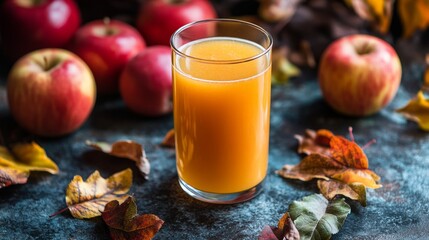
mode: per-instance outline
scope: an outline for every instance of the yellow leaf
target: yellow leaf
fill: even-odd
[[[108,154],[116,157],[125,158],[131,160],[135,162],[138,168],[145,179],[149,179],[148,178],[150,171],[150,165],[149,161],[146,157],[146,155],[142,145],[136,142],[127,140],[118,141],[111,144],[104,142],[98,142],[86,141],[87,145]]]
[[[338,195],[342,195],[351,199],[356,200],[360,202],[362,206],[366,206],[366,189],[364,185],[360,183],[356,183],[348,184],[335,180],[318,180],[317,183],[319,189],[322,195],[324,195],[328,200],[332,200],[334,198]]]
[[[413,121],[417,122],[420,128],[426,131],[429,131],[429,99],[426,99],[422,91],[419,91],[417,95],[414,99],[410,100],[407,105],[401,108],[396,110],[398,112],[405,116],[407,118]]]
[[[366,187],[375,189],[383,186],[376,183],[381,178],[369,169],[347,169],[345,170],[337,173],[331,176],[331,178],[339,180],[347,184],[359,183],[365,186]]]
[[[391,21],[392,15],[393,4],[393,0],[345,0],[346,4],[353,8],[357,15],[362,18],[372,23],[376,29],[382,33],[387,33],[389,29]]]
[[[411,37],[413,33],[417,30],[424,30],[429,24],[429,0],[398,0],[398,12],[402,22],[403,30],[404,28],[403,37],[407,38]]]
[[[132,173],[131,169],[127,169],[111,176],[107,179],[102,178],[97,170],[88,177],[86,181],[83,181],[82,177],[77,174],[68,186],[66,193],[66,203],[72,215],[76,218],[82,219],[85,218],[92,218],[98,216],[100,216],[106,204],[111,201],[116,200],[120,203],[126,200],[129,196],[127,193],[131,187],[132,181]]]
[[[57,165],[47,156],[45,150],[35,143],[33,141],[32,143],[18,144],[12,146],[10,152],[5,146],[0,146],[0,166],[8,167],[24,171],[44,171],[48,172],[52,174],[57,174],[59,170]]]

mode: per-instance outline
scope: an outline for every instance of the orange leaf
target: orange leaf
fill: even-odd
[[[403,30],[404,28],[403,37],[408,38],[412,36],[416,30],[423,30],[428,27],[429,23],[429,1],[425,0],[398,0],[398,12],[402,22]]]
[[[360,202],[362,206],[366,206],[366,190],[364,184],[356,183],[348,184],[335,180],[318,180],[317,183],[319,189],[322,195],[324,195],[328,200],[332,200],[334,198],[338,195],[342,195],[351,199],[356,200]]]
[[[405,116],[407,118],[418,123],[419,126],[422,130],[429,131],[429,99],[426,99],[422,91],[419,91],[417,95],[414,99],[410,100],[407,105],[401,108],[396,110],[398,112]]]
[[[358,16],[372,23],[375,29],[376,29],[382,33],[387,33],[389,29],[391,21],[392,16],[393,4],[393,0],[344,0],[350,7],[352,7]]]
[[[330,141],[331,153],[332,157],[338,162],[342,164],[347,167],[355,168],[360,169],[368,169],[368,160],[365,154],[361,148],[354,142],[348,140],[340,136],[333,136]]]
[[[162,226],[164,221],[155,215],[149,214],[137,215],[137,207],[135,202],[132,197],[128,197],[121,205],[118,201],[112,201],[107,204],[102,214],[103,221],[109,226],[111,236],[113,240],[131,239],[132,240],[147,240],[152,239]]]
[[[165,147],[169,147],[174,148],[175,146],[175,134],[174,129],[172,129],[168,131],[163,140],[161,144],[161,145]]]
[[[341,171],[330,176],[331,178],[339,180],[347,184],[357,183],[361,183],[362,184],[366,187],[375,189],[383,186],[376,183],[380,178],[380,177],[370,170],[366,169],[345,169],[347,170]]]
[[[29,171],[22,170],[10,168],[8,167],[1,167],[0,165],[0,189],[4,187],[5,187],[16,184],[24,184],[26,183],[29,176]]]
[[[299,142],[298,153],[303,153],[308,155],[312,153],[318,153],[328,155],[330,155],[330,140],[332,136],[334,136],[332,132],[328,130],[324,129],[321,129],[316,132],[314,130],[308,129],[305,132],[304,136],[299,135],[295,135],[295,137],[298,141]]]
[[[149,179],[148,178],[150,171],[150,165],[149,161],[146,157],[146,155],[142,145],[136,142],[127,140],[118,141],[111,144],[104,142],[95,142],[87,141],[86,143],[87,145],[110,155],[121,158],[125,158],[131,160],[135,162],[138,168],[145,179]]]

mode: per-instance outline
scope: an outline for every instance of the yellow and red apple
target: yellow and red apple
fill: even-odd
[[[145,42],[139,33],[131,26],[121,21],[104,19],[106,20],[97,20],[86,24],[78,30],[70,46],[70,50],[82,58],[89,66],[95,78],[98,93],[103,94],[112,94],[118,92],[118,81],[121,73],[127,62],[139,52],[145,48]]]
[[[42,49],[29,53],[18,60],[12,68],[8,76],[7,85],[7,94],[9,107],[13,116],[20,125],[32,133],[42,136],[46,136],[51,137],[64,135],[72,132],[79,128],[89,116],[94,105],[96,97],[96,88],[92,73],[88,67],[79,57],[72,53],[61,49]]]
[[[171,51],[169,47],[165,46],[152,46],[147,48],[130,60],[126,66],[120,78],[120,93],[127,107],[136,113],[147,116],[157,116],[166,114],[172,111],[171,97],[172,87],[171,58]]]
[[[400,83],[402,71],[401,64],[398,56],[394,49],[385,41],[373,36],[358,34],[346,36],[335,41],[325,50],[322,56],[318,73],[319,82],[323,96],[327,103],[333,108],[341,113],[352,116],[366,116],[377,112],[389,104],[396,94]]]

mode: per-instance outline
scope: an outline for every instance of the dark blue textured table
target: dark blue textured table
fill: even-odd
[[[90,118],[78,132],[62,138],[48,139],[35,137],[24,132],[17,126],[8,112],[5,89],[5,68],[0,81],[0,129],[6,140],[10,138],[33,139],[46,149],[47,153],[58,165],[61,171],[58,175],[32,173],[27,184],[0,189],[0,239],[108,239],[108,231],[100,218],[89,220],[76,220],[67,212],[53,218],[48,216],[65,206],[65,189],[75,174],[85,178],[96,169],[105,177],[131,166],[135,174],[130,192],[136,199],[140,213],[154,213],[166,222],[155,239],[255,239],[264,225],[275,225],[290,203],[318,190],[314,182],[304,183],[280,178],[273,172],[284,164],[297,164],[301,157],[296,152],[297,142],[292,135],[303,132],[307,128],[327,128],[337,134],[346,135],[348,126],[353,126],[356,142],[363,144],[375,137],[377,143],[366,150],[371,168],[380,175],[383,188],[368,191],[368,206],[365,208],[351,202],[352,210],[341,231],[332,239],[429,239],[429,134],[419,130],[416,124],[405,120],[393,110],[403,105],[418,91],[424,66],[403,61],[405,65],[401,87],[395,99],[389,106],[376,115],[365,118],[349,118],[336,114],[324,103],[314,74],[305,71],[303,75],[287,84],[273,87],[272,96],[270,151],[270,159],[265,191],[254,200],[234,205],[213,205],[200,202],[187,196],[178,186],[174,150],[161,148],[159,144],[168,130],[173,127],[172,116],[157,118],[145,118],[129,113],[119,98],[99,100]],[[142,143],[151,162],[152,170],[148,182],[142,179],[131,162],[124,162],[91,150],[85,146],[85,140],[115,141],[119,139],[131,139]]]

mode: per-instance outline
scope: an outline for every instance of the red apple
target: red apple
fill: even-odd
[[[180,27],[191,22],[211,18],[216,18],[216,13],[211,3],[207,0],[149,0],[141,7],[137,21],[137,29],[141,32],[148,44],[153,45],[169,45],[171,35]]]
[[[42,136],[58,136],[70,133],[74,131],[82,125],[89,115],[95,103],[96,91],[95,84],[92,73],[88,67],[79,57],[72,53],[61,49],[42,49],[30,53],[24,56],[17,61],[12,68],[8,77],[7,86],[7,92],[9,107],[13,116],[20,125],[35,134]]]
[[[172,112],[171,97],[172,85],[171,62],[171,51],[169,47],[163,46],[152,46],[147,48],[128,62],[120,78],[120,93],[126,105],[134,112],[147,116],[157,116]]]
[[[356,34],[344,37],[339,39],[334,42],[327,48],[322,56],[319,68],[319,83],[324,97],[328,104],[341,113],[353,116],[365,116],[375,113],[387,105],[394,97],[400,84],[402,70],[400,61],[394,49],[386,42],[373,36]]]
[[[118,83],[120,74],[127,62],[139,52],[145,48],[145,43],[139,32],[129,25],[121,21],[104,19],[91,22],[85,25],[78,30],[71,44],[70,49],[84,60],[90,68],[95,78],[98,93],[103,94],[110,94],[118,92]]]
[[[0,11],[0,34],[2,38],[3,52],[13,60],[15,60],[27,53],[34,50],[44,48],[54,48],[63,47],[71,38],[80,25],[80,14],[78,9],[73,0],[6,0],[2,5]]]

